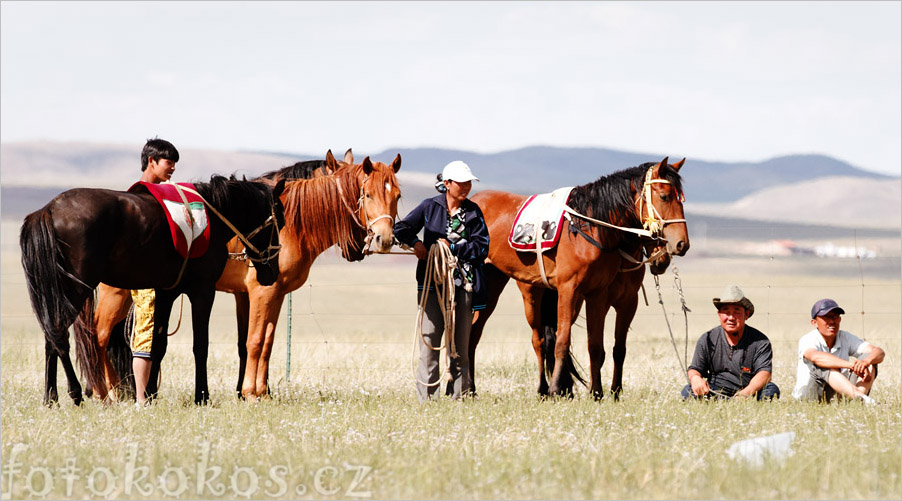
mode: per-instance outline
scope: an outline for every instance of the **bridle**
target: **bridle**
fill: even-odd
[[[665,225],[673,223],[685,223],[687,219],[664,219],[653,205],[651,184],[673,184],[666,179],[652,179],[654,165],[647,170],[642,190],[638,193],[634,202],[641,214],[640,204],[644,199],[646,210],[646,216],[643,221],[643,229],[615,225],[607,222],[595,219],[580,213],[565,204],[563,209],[566,213],[597,225],[611,228],[626,232],[633,233],[641,237],[661,240],[661,234]],[[682,203],[684,199],[681,193],[677,195]]]
[[[641,201],[644,200],[646,209],[646,216],[643,222],[643,229],[649,231],[652,237],[659,238],[664,226],[674,223],[686,223],[686,218],[674,219],[664,219],[657,210],[652,202],[652,184],[663,184],[672,185],[671,182],[665,179],[652,179],[654,167],[654,165],[647,170],[641,193],[637,196],[636,205],[639,206]],[[681,204],[685,199],[683,194],[674,190]]]
[[[394,222],[394,216],[387,214],[382,214],[370,220],[366,208],[366,184],[369,178],[369,174],[365,174],[363,180],[360,184],[360,191],[357,202],[357,211],[352,208],[345,198],[341,183],[337,176],[332,175],[338,189],[340,198],[351,217],[358,227],[366,230],[367,234],[364,240],[363,254],[371,254],[370,247],[374,233],[372,229],[373,225],[382,219],[388,219]]]

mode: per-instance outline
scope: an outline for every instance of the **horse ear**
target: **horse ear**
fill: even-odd
[[[327,152],[326,157],[326,166],[327,170],[331,173],[338,169],[337,161],[335,159],[330,148]]]
[[[685,156],[683,159],[679,161],[674,164],[672,164],[672,166],[674,170],[679,171],[680,169],[683,165],[686,159]]]
[[[365,174],[368,175],[373,171],[373,165],[368,155],[367,157],[365,157],[362,164],[363,168]]]
[[[393,161],[391,165],[396,174],[399,170],[401,166],[401,157],[400,153],[398,153]]]
[[[344,157],[344,162],[348,164],[353,164],[354,162],[354,158],[353,153],[351,148],[350,148],[345,152]]]
[[[278,181],[276,185],[273,189],[273,199],[277,199],[280,197],[284,190],[286,182],[286,178],[283,178]]]
[[[660,175],[660,171],[661,167],[668,164],[669,157],[664,157],[664,159],[654,167],[653,174],[653,178],[658,178]]]

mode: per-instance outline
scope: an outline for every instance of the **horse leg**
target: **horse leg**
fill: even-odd
[[[154,310],[154,325],[151,352],[151,368],[145,392],[146,397],[148,401],[156,397],[159,390],[159,381],[161,366],[161,362],[165,355],[168,345],[168,329],[169,319],[176,294],[170,291],[162,289],[156,289],[156,294]]]
[[[572,286],[564,284],[558,286],[558,322],[557,337],[554,350],[555,365],[548,391],[549,395],[558,396],[566,395],[566,389],[565,380],[569,375],[570,368],[566,366],[571,357],[570,351],[571,339],[571,326],[577,313],[576,308],[581,305],[581,301]]]
[[[594,294],[586,298],[587,339],[590,362],[590,390],[594,399],[601,400],[603,396],[603,390],[601,382],[601,369],[605,361],[604,338],[604,329],[605,319],[610,305],[600,299],[601,294]]]
[[[189,295],[192,308],[192,324],[194,336],[193,341],[193,352],[195,360],[195,404],[207,404],[209,400],[209,392],[207,374],[207,369],[209,346],[209,322],[215,295],[215,289],[211,288],[203,291],[196,291]]]
[[[73,400],[75,405],[80,406],[83,401],[82,389],[68,351],[67,349],[59,358],[63,365],[67,380],[68,394]]]
[[[614,307],[616,312],[615,331],[615,343],[613,349],[613,353],[614,367],[611,388],[611,392],[615,399],[619,399],[622,392],[622,376],[623,368],[626,352],[626,342],[630,326],[638,307],[638,292],[627,292],[624,296]]]
[[[285,295],[279,294],[272,298],[267,310],[268,315],[265,325],[263,345],[261,351],[258,363],[256,387],[256,396],[261,397],[269,394],[268,380],[269,368],[269,362],[272,352],[274,343],[275,331],[279,315]]]
[[[268,365],[268,360],[262,361],[263,356],[271,353],[272,337],[270,337],[270,344],[268,354],[264,347],[268,335],[272,336],[280,307],[284,296],[273,287],[265,287],[259,286],[249,291],[249,313],[248,332],[246,345],[247,351],[247,359],[241,392],[244,398],[255,399],[266,391],[266,369]]]
[[[130,292],[124,289],[120,289],[100,284],[97,289],[97,294],[96,308],[94,312],[94,328],[98,350],[98,365],[102,365],[103,373],[102,384],[95,387],[95,398],[102,400],[109,398],[114,401],[119,400],[120,396],[117,390],[120,384],[120,378],[110,358],[108,350],[112,334],[117,325],[126,319],[132,302]]]
[[[548,395],[549,387],[546,376],[546,365],[543,347],[544,339],[541,322],[541,300],[544,290],[541,288],[530,284],[518,281],[517,285],[520,291],[524,304],[524,313],[527,321],[532,331],[532,343],[537,359],[539,371],[539,384],[537,390],[538,394],[544,396]]]
[[[500,296],[510,278],[498,270],[494,265],[488,264],[485,268],[487,295],[487,301],[485,309],[478,312],[471,329],[470,339],[468,348],[469,356],[469,368],[472,393],[476,395],[475,382],[475,350],[484,331],[485,326],[488,319],[496,307]]]
[[[58,392],[56,380],[57,378],[57,362],[58,358],[51,342],[46,340],[45,345],[45,390],[43,402],[45,406],[52,406],[58,403]]]
[[[236,389],[236,393],[239,398],[242,398],[242,387],[247,361],[247,343],[249,323],[249,298],[247,293],[235,293],[237,325],[238,336],[237,343],[239,362],[239,368]]]

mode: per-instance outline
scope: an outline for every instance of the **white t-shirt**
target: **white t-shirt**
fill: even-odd
[[[818,351],[829,353],[847,361],[852,356],[859,359],[871,351],[869,343],[844,330],[838,332],[833,348],[829,349],[823,337],[817,329],[813,329],[799,340],[798,355],[797,383],[793,391],[793,397],[797,399],[807,398],[812,399],[820,399],[823,392],[823,386],[819,384],[811,376],[807,360],[803,356],[806,351],[812,348]],[[840,369],[844,377],[850,378],[850,369]]]

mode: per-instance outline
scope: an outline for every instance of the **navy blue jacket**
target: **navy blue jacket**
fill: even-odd
[[[489,236],[482,212],[478,205],[466,198],[460,205],[465,212],[465,225],[470,239],[450,245],[450,251],[459,260],[472,264],[474,274],[473,293],[473,310],[480,310],[485,308],[487,296],[485,284],[484,262],[488,254]],[[441,238],[446,238],[446,230],[449,218],[446,196],[442,194],[423,201],[394,226],[394,236],[400,242],[412,247],[419,240],[418,235],[421,229],[424,230],[423,242],[427,250]],[[426,260],[419,260],[416,271],[418,289],[422,290],[425,279]]]

